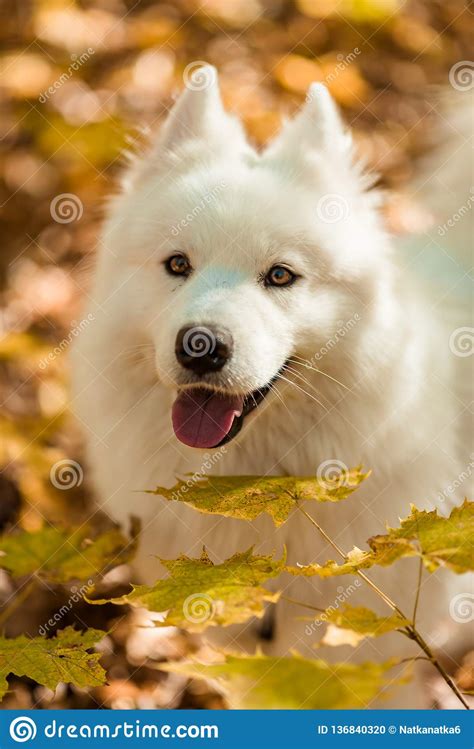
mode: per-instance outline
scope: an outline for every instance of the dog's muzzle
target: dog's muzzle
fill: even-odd
[[[233,349],[233,339],[229,331],[209,325],[210,326],[186,326],[181,328],[177,334],[175,346],[175,354],[180,365],[200,376],[220,371],[231,358]]]

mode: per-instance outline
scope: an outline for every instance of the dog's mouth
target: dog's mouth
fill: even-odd
[[[176,437],[185,445],[201,449],[219,447],[231,441],[241,430],[245,419],[250,413],[260,406],[283,370],[284,365],[267,385],[246,395],[227,394],[207,389],[199,386],[179,391],[172,408],[172,423]]]

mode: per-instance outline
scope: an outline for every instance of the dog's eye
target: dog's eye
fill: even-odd
[[[189,275],[191,270],[191,266],[190,262],[186,256],[181,254],[175,254],[166,260],[165,265],[166,270],[172,275],[178,275],[185,276]]]
[[[291,285],[296,279],[298,277],[284,266],[275,265],[270,270],[265,277],[265,285],[283,287]]]

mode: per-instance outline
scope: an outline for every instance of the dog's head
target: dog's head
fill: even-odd
[[[371,195],[360,169],[352,163],[351,144],[327,89],[316,83],[310,89],[305,106],[263,153],[257,153],[247,141],[239,122],[223,110],[214,67],[200,69],[173,107],[151,152],[128,172],[125,193],[116,200],[104,237],[105,245],[113,249],[114,284],[123,289],[116,299],[126,323],[142,333],[153,343],[156,370],[161,381],[177,393],[171,415],[176,436],[187,445],[203,448],[215,447],[233,438],[279,380],[291,379],[289,362],[310,360],[344,322],[369,303],[385,243]]]

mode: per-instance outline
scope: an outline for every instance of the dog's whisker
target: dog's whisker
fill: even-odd
[[[288,366],[285,366],[285,371],[289,372],[293,376],[298,378],[302,383],[308,387],[313,391],[318,394],[320,394],[320,392],[316,386],[305,378],[301,373]]]
[[[294,355],[288,360],[296,365],[302,366],[319,374],[321,374],[331,380],[345,389],[349,391],[351,389],[340,381],[331,375],[324,371],[311,365],[308,360],[305,360],[301,357],[296,356],[298,355]],[[295,360],[300,358],[300,361]]]
[[[154,349],[154,345],[149,342],[143,343],[144,342],[136,344],[126,347],[123,351],[125,352],[133,350],[149,348],[147,349]]]
[[[155,347],[149,343],[144,343],[140,344],[136,344],[126,348],[121,351],[120,355],[125,361],[129,362],[139,357],[140,361],[150,362],[154,362],[155,358]]]
[[[275,381],[270,387],[272,394],[273,392],[281,404],[287,412],[293,422],[295,422],[295,418],[294,414],[285,402],[281,394],[277,388],[277,384]]]
[[[299,385],[293,381],[287,378],[280,374],[280,379],[292,385],[308,397],[319,405],[327,412],[328,410],[324,404],[312,395]]]
[[[169,227],[171,231],[172,227],[174,226],[170,225],[169,221],[160,221],[156,219],[150,218],[143,218],[143,216],[140,220],[140,224],[143,225],[149,225],[147,224],[159,226]]]

